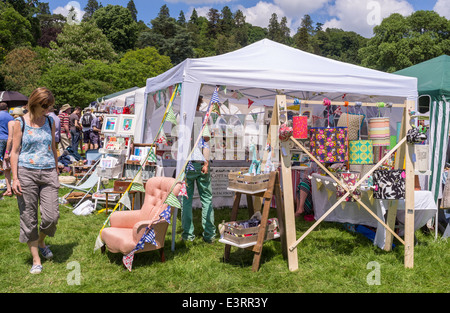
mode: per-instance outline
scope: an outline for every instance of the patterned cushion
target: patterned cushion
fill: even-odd
[[[365,119],[365,115],[361,115],[353,114],[342,113],[339,119],[337,127],[347,127],[347,123],[348,125],[348,140],[358,140],[359,138],[359,134],[360,128]],[[347,122],[347,118],[348,116],[348,120]]]

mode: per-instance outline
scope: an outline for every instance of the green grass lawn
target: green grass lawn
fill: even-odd
[[[417,231],[418,243],[415,247],[414,269],[405,269],[403,262],[404,248],[399,243],[391,253],[379,249],[363,236],[345,231],[340,224],[322,222],[298,247],[299,270],[291,273],[281,252],[280,241],[268,241],[264,245],[259,272],[251,272],[253,252],[232,247],[229,263],[223,263],[224,245],[218,242],[207,244],[201,239],[200,210],[194,210],[196,231],[199,236],[194,242],[186,244],[180,240],[181,224],[178,216],[176,250],[171,252],[171,226],[166,237],[166,263],[160,263],[158,251],[136,254],[132,272],[128,272],[122,264],[122,255],[93,251],[95,240],[107,214],[93,214],[89,216],[76,216],[66,206],[60,205],[60,219],[56,236],[47,240],[54,254],[54,259],[50,261],[43,260],[44,271],[39,275],[29,275],[32,260],[27,245],[19,242],[19,216],[16,198],[3,198],[0,203],[0,292],[7,293],[170,293],[318,293],[326,292],[353,293],[417,293],[450,292],[450,244],[443,239],[434,240],[434,236]],[[374,268],[367,266],[371,261],[378,262],[380,283],[376,285],[367,283],[367,277],[371,278]],[[296,222],[297,238],[313,224],[300,218]],[[216,225],[223,220],[229,221],[230,209],[216,209]],[[72,283],[78,268],[81,275],[78,285]],[[240,208],[239,219],[247,219],[247,210]],[[68,190],[60,189],[60,196]],[[271,216],[276,214],[272,209]]]

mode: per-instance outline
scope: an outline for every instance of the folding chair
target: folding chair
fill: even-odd
[[[87,176],[88,175],[90,176],[82,183],[80,183],[84,180],[82,179],[79,184],[75,185],[71,185],[62,183],[59,184],[62,186],[71,189],[69,193],[64,196],[63,199],[66,199],[70,194],[76,190],[76,191],[80,191],[85,193],[81,200],[76,203],[78,204],[74,205],[74,209],[75,208],[85,199],[88,194],[93,194],[94,189],[98,184],[101,179],[97,174],[97,170],[93,170],[91,174],[87,173],[83,178]],[[91,170],[92,170],[99,161],[97,161],[97,163],[93,166]]]

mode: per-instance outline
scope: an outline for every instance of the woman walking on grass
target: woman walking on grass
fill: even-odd
[[[53,237],[56,231],[56,227],[59,217],[58,191],[59,187],[55,138],[55,125],[52,119],[46,115],[53,107],[55,100],[51,92],[45,88],[38,88],[30,95],[27,106],[28,112],[22,117],[16,118],[14,127],[13,142],[11,157],[11,166],[13,179],[12,188],[17,197],[20,214],[20,232],[19,241],[28,244],[33,259],[33,263],[30,273],[37,274],[43,271],[39,252],[47,259],[53,258],[53,254],[44,241],[46,236]],[[38,205],[40,210],[41,220],[38,232]]]

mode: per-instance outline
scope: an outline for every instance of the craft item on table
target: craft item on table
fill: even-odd
[[[373,173],[373,189],[374,187],[373,198],[377,199],[396,200],[405,198],[405,182],[406,174],[404,170],[375,170]]]
[[[348,140],[351,141],[360,139],[360,133],[361,127],[364,122],[365,118],[365,114],[360,114],[342,113],[337,124],[338,127],[348,127]]]
[[[375,118],[370,118],[369,120],[368,127],[369,139],[372,140],[373,146],[390,146],[390,122],[389,117],[377,117]]]
[[[258,158],[255,144],[251,144],[249,148],[249,153],[252,153],[252,161],[250,165],[248,173],[250,174],[259,175],[261,172],[261,160]]]
[[[344,185],[350,190],[354,187],[359,180],[360,176],[360,172],[341,172],[337,173],[338,177],[343,185]],[[344,188],[339,184],[337,184],[336,189],[336,195],[339,199],[340,198],[346,194],[346,192]],[[351,193],[359,199],[361,198],[361,191],[357,189],[356,189]],[[356,200],[350,195],[346,197],[345,201],[348,202],[355,202]]]
[[[320,127],[314,127],[310,129],[310,150],[312,154],[319,162],[324,163],[342,163],[347,161],[348,154],[347,151],[347,128],[343,127],[326,128]]]
[[[427,140],[426,130],[426,126],[425,128],[421,126],[419,127],[414,127],[407,131],[407,141],[409,144],[413,144],[422,143],[422,142]]]
[[[373,164],[374,162],[373,145],[371,140],[355,140],[353,141],[349,141],[349,164]]]
[[[269,143],[266,147],[267,152],[268,151],[266,163],[265,162],[264,174],[270,173],[271,171],[275,171],[275,166],[272,161],[272,149]]]
[[[293,137],[296,139],[307,139],[308,137],[308,127],[307,123],[308,121],[308,117],[304,116],[294,116],[293,119]]]
[[[279,139],[283,142],[287,141],[292,136],[293,132],[293,128],[288,126],[289,125],[283,124],[280,126],[279,133]]]
[[[429,149],[429,145],[416,145],[414,146],[415,164],[415,170],[420,172],[427,171],[429,168],[429,157],[430,153]]]

